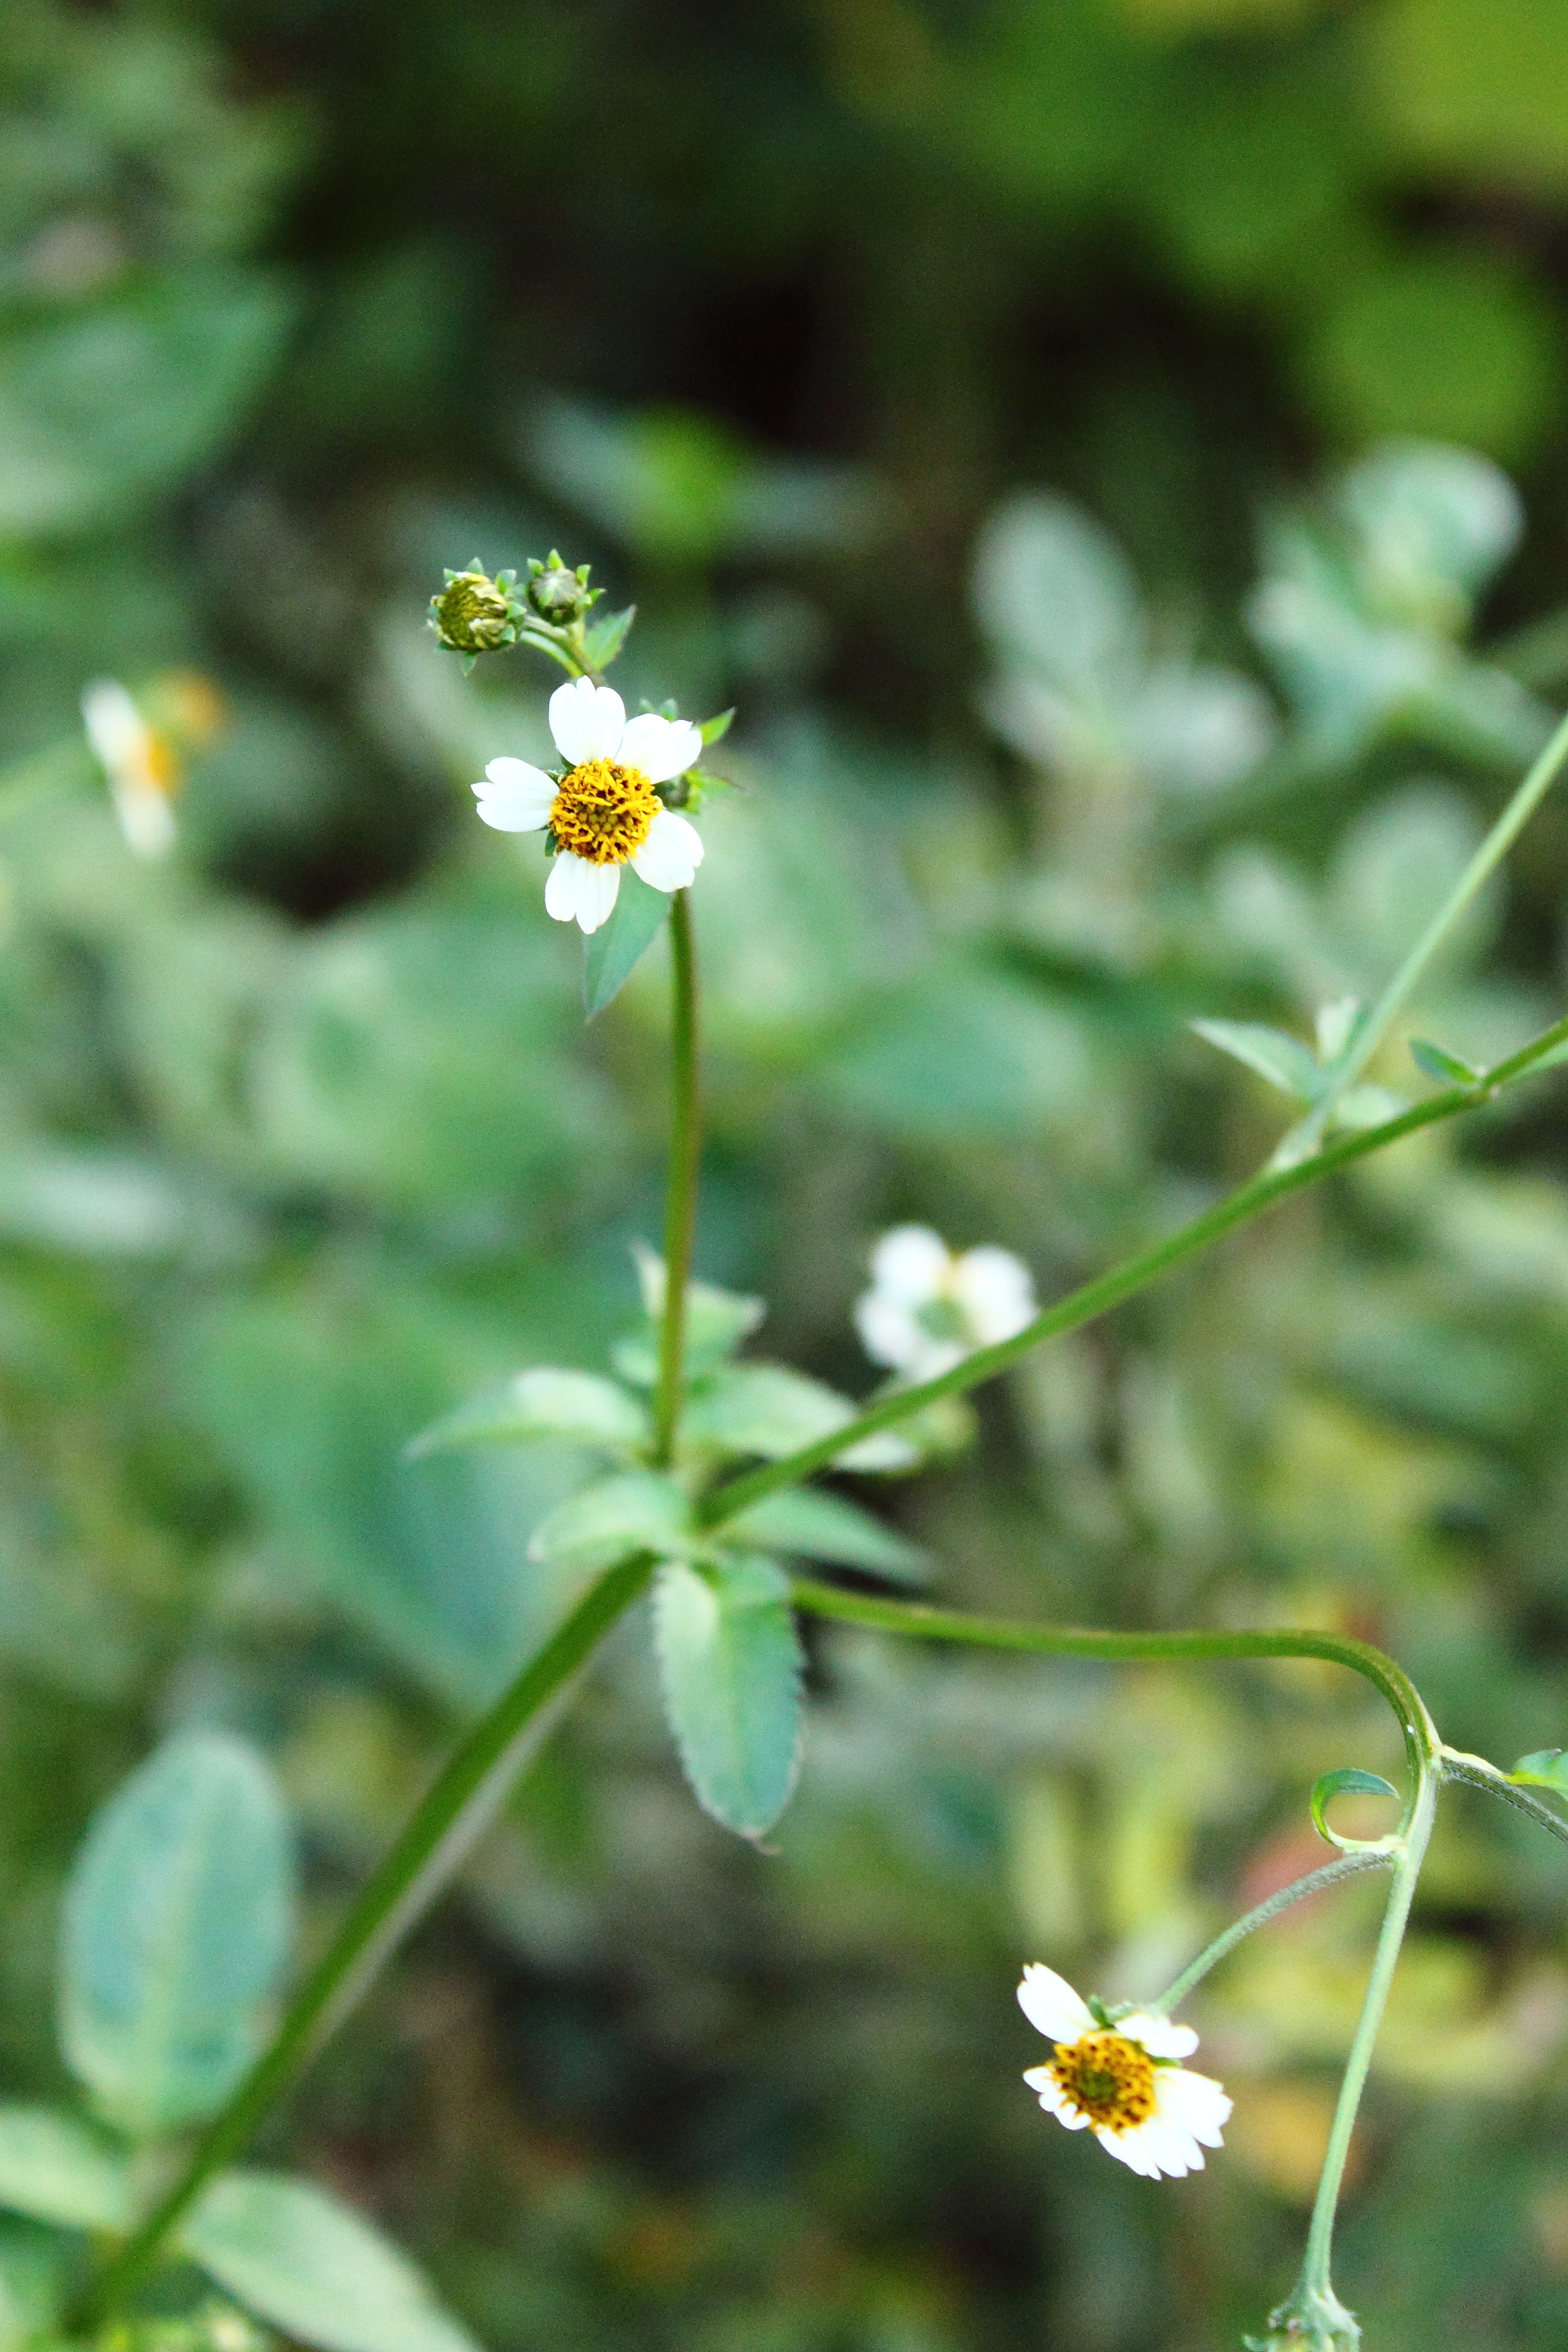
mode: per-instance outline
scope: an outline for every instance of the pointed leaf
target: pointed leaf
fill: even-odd
[[[651,887],[628,866],[623,868],[615,908],[608,920],[599,929],[584,938],[584,993],[586,1016],[592,1020],[610,1003],[663,926],[671,906],[670,894]]]
[[[1329,1826],[1326,1816],[1328,1805],[1337,1797],[1347,1795],[1375,1795],[1397,1800],[1399,1791],[1382,1777],[1355,1768],[1342,1768],[1321,1777],[1314,1786],[1310,1799],[1311,1816],[1319,1833],[1330,1843],[1352,1849],[1370,1842],[1343,1839]]]
[[[703,1808],[727,1827],[752,1838],[763,1833],[784,1809],[798,1770],[801,1737],[801,1654],[788,1601],[788,1580],[773,1561],[739,1556],[700,1574],[683,1564],[670,1564],[661,1571],[654,1592],[655,1634],[666,1709],[689,1781]]]
[[[931,1565],[929,1556],[919,1547],[844,1497],[816,1487],[800,1487],[767,1497],[731,1523],[726,1534],[778,1552],[864,1570],[891,1580],[907,1583],[922,1580]]]
[[[472,2337],[441,2308],[414,2264],[363,2219],[310,2183],[281,2175],[235,2171],[221,2176],[205,2191],[181,2231],[183,2249],[240,2303],[294,2339],[326,2352],[477,2352]]]
[[[736,714],[735,708],[731,707],[700,723],[700,731],[704,747],[722,740],[730,730]]]
[[[65,1898],[60,2027],[64,2054],[107,2118],[134,2136],[156,2136],[210,2114],[220,2105],[261,2046],[268,2007],[289,1953],[292,1928],[292,1858],[283,1801],[266,1759],[236,1738],[209,1729],[175,1735],[142,1765],[95,1818],[73,1866]]]
[[[135,2210],[127,2160],[72,2116],[41,2107],[0,2105],[0,2207],[65,2227],[126,2232],[132,2225]]]
[[[1315,1101],[1324,1089],[1325,1073],[1306,1046],[1291,1035],[1261,1024],[1196,1018],[1188,1025],[1209,1043],[1247,1066],[1281,1091],[1308,1102]]]
[[[610,1380],[573,1370],[541,1367],[522,1371],[502,1386],[480,1394],[447,1414],[414,1439],[405,1449],[405,1459],[416,1460],[435,1453],[479,1444],[554,1441],[624,1452],[642,1444],[648,1436],[648,1420],[641,1402]]]
[[[780,1365],[750,1363],[721,1367],[690,1400],[680,1427],[686,1444],[714,1447],[727,1454],[778,1460],[847,1424],[859,1410],[851,1401],[820,1382]],[[887,1431],[859,1442],[841,1457],[847,1467],[875,1469],[909,1466],[917,1457],[915,1449],[896,1433]]]
[[[667,1555],[684,1551],[690,1542],[689,1499],[674,1480],[650,1472],[623,1474],[594,1484],[553,1508],[535,1529],[529,1545],[529,1557],[559,1567],[603,1570],[641,1549]]]
[[[1531,1753],[1521,1759],[1508,1777],[1516,1783],[1550,1788],[1560,1794],[1568,1795],[1568,1753],[1561,1749],[1550,1749]]]
[[[584,646],[591,667],[601,670],[610,665],[618,656],[636,617],[637,608],[635,604],[617,612],[606,614],[590,625],[584,632]]]
[[[1482,1074],[1470,1065],[1430,1041],[1413,1037],[1408,1041],[1411,1057],[1425,1075],[1443,1085],[1472,1086],[1482,1082]]]

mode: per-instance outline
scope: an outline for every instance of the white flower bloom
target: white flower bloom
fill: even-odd
[[[178,782],[178,763],[165,737],[148,724],[127,689],[116,680],[105,678],[89,682],[81,695],[81,711],[89,743],[107,778],[122,833],[132,851],[144,857],[163,856],[174,846],[176,828],[170,800]]]
[[[702,750],[698,726],[649,713],[627,720],[620,696],[580,677],[557,688],[548,705],[552,734],[567,768],[558,778],[514,757],[490,761],[484,780],[473,786],[480,819],[499,831],[523,832],[550,828],[558,846],[546,881],[545,909],[557,921],[575,920],[589,934],[607,920],[617,900],[621,867],[628,863],[642,880],[663,892],[688,887],[704,855],[700,835],[686,818],[663,805],[654,787],[672,782],[691,768]]]
[[[1025,1968],[1016,1998],[1030,2023],[1058,2045],[1053,2061],[1023,2074],[1045,2110],[1071,2130],[1091,2129],[1105,2150],[1135,2172],[1152,2178],[1181,2178],[1204,2167],[1203,2147],[1218,2148],[1233,2104],[1219,2084],[1180,2064],[1199,2044],[1195,2032],[1154,2013],[1133,2011],[1105,2027],[1063,1977],[1037,1963]]]
[[[996,1246],[980,1246],[955,1256],[932,1229],[912,1224],[894,1228],[881,1237],[871,1255],[872,1287],[855,1303],[855,1322],[868,1356],[913,1381],[936,1377],[978,1349],[1015,1336],[1038,1313],[1030,1270],[1014,1254]]]

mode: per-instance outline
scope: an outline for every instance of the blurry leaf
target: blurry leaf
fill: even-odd
[[[25,327],[13,326],[0,341],[0,531],[14,537],[98,532],[176,487],[240,425],[280,350],[291,307],[284,291],[258,274],[204,268],[167,275]]]
[[[1324,1089],[1327,1075],[1306,1046],[1291,1035],[1263,1025],[1200,1018],[1191,1021],[1190,1027],[1208,1042],[1265,1077],[1276,1088],[1310,1104]]]
[[[1340,1846],[1360,1844],[1362,1841],[1348,1841],[1340,1837],[1327,1823],[1327,1807],[1335,1798],[1346,1795],[1372,1795],[1398,1799],[1399,1791],[1380,1776],[1354,1768],[1342,1768],[1321,1777],[1310,1793],[1310,1810],[1314,1824],[1325,1841]]]
[[[802,1658],[788,1601],[788,1578],[766,1559],[739,1557],[700,1573],[677,1562],[661,1570],[654,1591],[655,1636],[666,1707],[689,1780],[703,1807],[725,1826],[752,1838],[765,1832],[784,1808],[798,1771],[801,1739],[800,1687]]]
[[[584,644],[590,666],[601,670],[608,667],[620,653],[636,618],[637,607],[635,604],[589,623],[584,631]]]
[[[1340,486],[1337,503],[1359,530],[1370,584],[1381,605],[1438,624],[1455,614],[1453,591],[1461,592],[1457,615],[1461,624],[1468,615],[1468,599],[1481,588],[1518,543],[1524,524],[1521,500],[1506,473],[1475,451],[1431,443],[1397,441],[1376,449],[1350,470]]]
[[[824,1384],[782,1366],[749,1363],[720,1369],[690,1397],[682,1419],[681,1436],[688,1444],[716,1447],[727,1453],[780,1459],[852,1421],[860,1408]],[[914,1460],[913,1450],[894,1433],[879,1433],[853,1448],[858,1467],[902,1467]]]
[[[1482,1074],[1468,1063],[1431,1042],[1417,1038],[1408,1040],[1408,1048],[1412,1058],[1424,1074],[1443,1085],[1474,1086],[1482,1082]]]
[[[646,1442],[649,1428],[647,1413],[638,1402],[612,1381],[580,1371],[541,1367],[520,1372],[509,1382],[458,1407],[416,1436],[405,1451],[413,1461],[436,1452],[479,1444],[556,1440],[620,1452]]]
[[[41,2107],[0,2105],[0,2206],[66,2227],[124,2233],[132,2225],[136,2209],[126,2159],[71,2116]]]
[[[817,1487],[798,1487],[763,1499],[727,1525],[726,1537],[786,1554],[860,1569],[900,1583],[922,1581],[931,1566],[928,1553],[844,1497]]]
[[[983,530],[975,559],[973,594],[980,625],[999,649],[1062,688],[1097,695],[1111,707],[1134,691],[1146,653],[1142,600],[1132,570],[1115,541],[1098,523],[1069,502],[1043,493],[1019,493],[994,509]]]
[[[278,1788],[264,1758],[232,1736],[202,1729],[176,1735],[153,1753],[95,1818],[73,1866],[65,1905],[60,2021],[64,2053],[106,2116],[133,2136],[156,2136],[215,2112],[256,2055],[265,2033],[268,2010],[289,1955],[292,1927],[292,1865],[288,1824]]]
[[[686,1288],[685,1360],[688,1381],[700,1381],[766,1318],[765,1303],[760,1298],[727,1292],[710,1285],[692,1280]],[[658,1379],[660,1332],[665,1294],[664,1261],[657,1254],[637,1244],[634,1250],[647,1321],[642,1329],[622,1336],[611,1351],[616,1369],[626,1380],[651,1388]]]
[[[683,1549],[690,1541],[689,1502],[683,1489],[672,1479],[651,1471],[624,1474],[592,1485],[557,1506],[536,1528],[528,1546],[531,1559],[584,1569],[605,1569],[643,1549],[665,1555]]]
[[[238,2301],[295,2339],[325,2352],[477,2352],[472,2338],[443,2310],[414,2264],[361,2218],[313,2184],[279,2174],[234,2171],[221,2176],[205,2189],[179,2232],[183,2249]]]
[[[1324,1065],[1337,1064],[1347,1052],[1363,1027],[1362,1006],[1354,996],[1344,996],[1321,1004],[1315,1017],[1315,1034],[1319,1061]]]
[[[704,745],[708,746],[723,740],[729,732],[736,714],[735,708],[731,707],[700,723],[700,732]]]
[[[651,887],[629,866],[623,867],[616,904],[608,921],[584,938],[584,993],[586,1014],[591,1019],[608,1005],[663,926],[672,905],[671,894]]]
[[[1418,164],[1518,192],[1532,203],[1568,185],[1568,131],[1560,97],[1568,75],[1568,21],[1551,0],[1498,8],[1490,0],[1394,0],[1369,21],[1379,110],[1402,152]]]
[[[68,2292],[77,2275],[72,2242],[57,2229],[5,2213],[0,2216],[0,2345],[5,2352],[39,2352],[66,2341],[61,2313]]]
[[[1518,1783],[1549,1788],[1560,1794],[1568,1795],[1568,1752],[1559,1748],[1533,1752],[1519,1759],[1508,1778]]]

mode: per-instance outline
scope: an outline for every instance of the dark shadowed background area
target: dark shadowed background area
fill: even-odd
[[[563,551],[643,614],[616,685],[738,717],[696,898],[712,1070],[700,1271],[770,1300],[766,1349],[857,1391],[871,1384],[848,1318],[875,1234],[902,1217],[1019,1251],[1053,1296],[1266,1158],[1291,1106],[1187,1030],[1196,1014],[1310,1028],[1320,1003],[1374,992],[1439,899],[1568,692],[1568,13],[1558,0],[238,0],[70,8],[11,0],[0,59],[0,2090],[57,2094],[50,1981],[62,1874],[91,1810],[170,1725],[234,1727],[276,1759],[307,1858],[306,1946],[316,1948],[441,1751],[572,1597],[526,1538],[578,1465],[521,1449],[402,1463],[407,1437],[483,1381],[539,1360],[593,1367],[636,1305],[628,1242],[658,1231],[663,1126],[659,960],[584,1030],[576,940],[542,915],[538,847],[481,831],[466,786],[495,752],[543,755],[544,667],[513,652],[465,679],[423,624],[442,566]],[[1289,2283],[1368,1950],[1375,1891],[1351,1888],[1248,1945],[1194,2011],[1237,2107],[1225,2155],[1184,2184],[1138,2181],[1041,2117],[1016,2077],[1041,2052],[1012,2001],[1025,1958],[1118,1996],[1152,1991],[1235,1909],[1319,1859],[1304,1792],[1331,1766],[1394,1767],[1393,1721],[1328,1668],[1111,1671],[984,1663],[817,1631],[802,1790],[763,1854],[705,1821],[682,1788],[638,1643],[622,1643],[447,1899],[267,2137],[404,2238],[491,2352],[1198,2352],[1234,2343]],[[971,1454],[861,1497],[931,1549],[937,1590],[965,1605],[1115,1625],[1301,1622],[1362,1632],[1403,1657],[1452,1741],[1501,1760],[1568,1739],[1568,1108],[1552,1078],[1310,1196],[984,1396]],[[1353,2161],[1341,2286],[1385,2352],[1552,2352],[1568,2332],[1568,1865],[1478,1797],[1444,1816]],[[1550,802],[1408,1024],[1483,1060],[1562,1013],[1568,823]],[[77,698],[92,677],[123,679],[184,774],[172,856],[135,856],[81,741]],[[1425,1088],[1401,1042],[1371,1075],[1397,1096]]]

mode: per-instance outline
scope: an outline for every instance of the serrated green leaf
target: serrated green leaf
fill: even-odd
[[[616,905],[607,922],[584,940],[584,996],[586,1016],[592,1020],[613,1000],[665,923],[671,905],[670,894],[652,888],[629,866],[623,867]]]
[[[693,1446],[710,1446],[725,1454],[778,1460],[847,1424],[858,1412],[856,1404],[824,1384],[781,1365],[746,1363],[716,1370],[690,1399],[681,1423],[682,1441]],[[847,1466],[863,1470],[910,1466],[918,1456],[907,1441],[889,1431],[861,1441],[840,1457]]]
[[[529,1558],[555,1566],[595,1570],[608,1567],[641,1549],[667,1556],[682,1552],[691,1540],[689,1497],[675,1481],[650,1471],[625,1474],[593,1484],[555,1507],[537,1527],[529,1544]]]
[[[654,1595],[655,1636],[666,1710],[689,1781],[703,1808],[725,1826],[752,1838],[763,1833],[784,1811],[798,1771],[801,1738],[801,1653],[788,1601],[788,1580],[775,1563],[752,1556],[727,1559],[701,1573],[676,1562],[660,1570]]]
[[[767,1497],[731,1523],[725,1534],[774,1551],[863,1570],[900,1583],[922,1581],[931,1566],[929,1556],[919,1547],[844,1497],[816,1487],[799,1487]]]
[[[0,2207],[65,2227],[124,2231],[132,2225],[134,2208],[129,2163],[74,2117],[49,2109],[22,2105],[0,2105]]]
[[[1335,1798],[1346,1795],[1373,1795],[1397,1799],[1399,1792],[1384,1778],[1355,1768],[1342,1768],[1322,1776],[1311,1790],[1310,1806],[1313,1823],[1324,1840],[1337,1846],[1354,1848],[1369,1842],[1343,1839],[1327,1824],[1327,1807]]]
[[[584,640],[590,665],[596,669],[605,668],[617,657],[635,620],[637,608],[635,604],[617,612],[605,615],[585,628]]]
[[[288,1956],[292,1932],[292,1857],[282,1799],[265,1759],[235,1737],[202,1729],[174,1736],[142,1764],[95,1818],[74,1865],[65,1897],[60,2024],[63,2053],[105,2116],[134,2137],[159,2135],[208,2115],[219,2106],[261,2046],[268,2007]]]
[[[359,2216],[312,2184],[283,2175],[237,2171],[219,2176],[205,2190],[180,2231],[182,2248],[237,2300],[293,2338],[324,2352],[477,2352],[472,2337],[442,2308],[413,2263]]]
[[[735,707],[731,707],[700,723],[700,732],[704,747],[723,740],[730,730],[736,714]]]
[[[1469,1086],[1481,1082],[1481,1074],[1470,1065],[1429,1041],[1413,1037],[1408,1042],[1408,1048],[1413,1060],[1425,1075],[1444,1085]]]
[[[1305,1045],[1289,1034],[1261,1024],[1199,1018],[1188,1024],[1194,1032],[1226,1054],[1246,1065],[1282,1092],[1310,1104],[1321,1095],[1326,1074]]]
[[[1531,1752],[1521,1759],[1508,1777],[1516,1783],[1546,1787],[1568,1796],[1568,1753],[1559,1748]]]
[[[473,1398],[425,1430],[405,1447],[405,1459],[416,1460],[438,1452],[481,1444],[557,1441],[624,1453],[647,1441],[649,1424],[641,1402],[610,1380],[573,1370],[537,1366],[520,1373],[505,1384]]]

